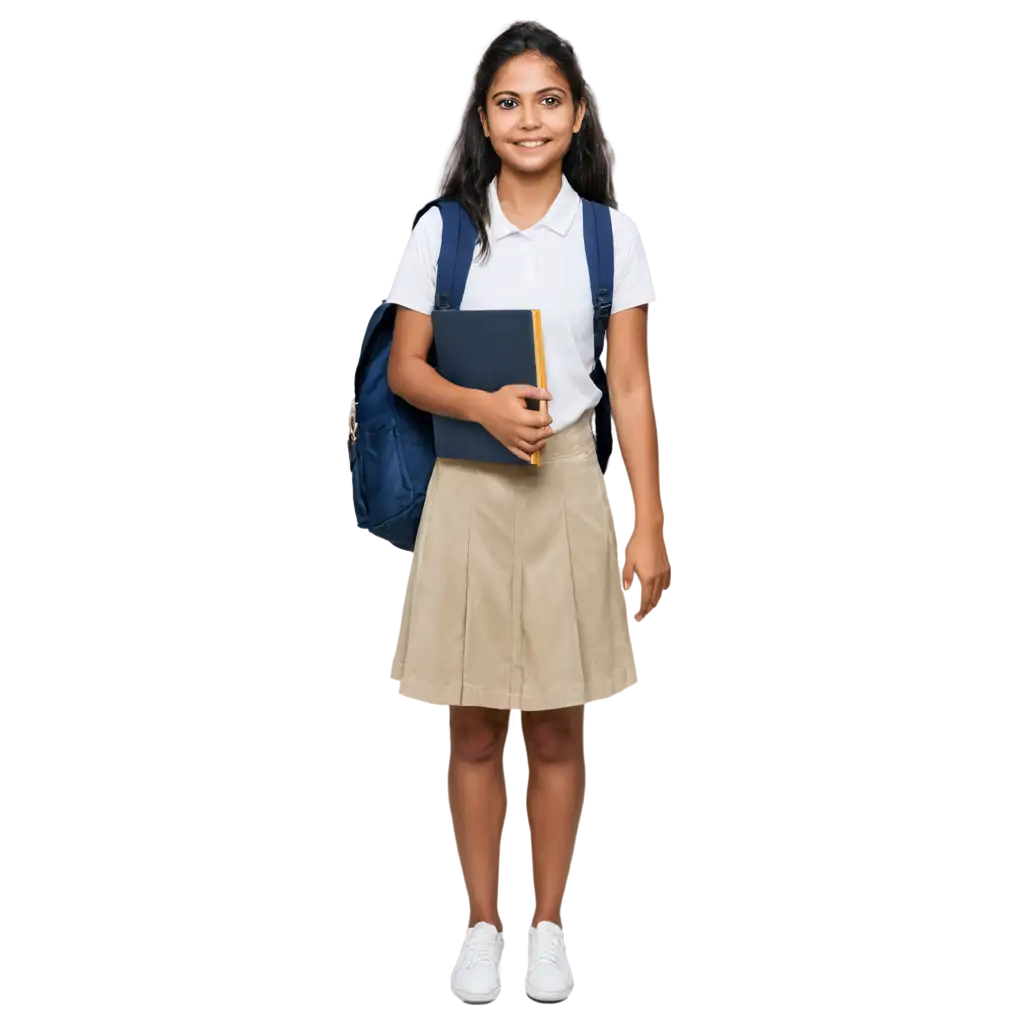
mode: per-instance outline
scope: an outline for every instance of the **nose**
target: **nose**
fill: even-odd
[[[529,130],[541,127],[542,122],[538,112],[538,108],[531,104],[525,102],[520,105],[521,114],[520,119],[520,130]]]

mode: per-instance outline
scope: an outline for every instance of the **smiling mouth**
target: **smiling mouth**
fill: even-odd
[[[515,142],[514,145],[524,148],[530,148],[532,149],[539,148],[547,144],[550,140],[545,139],[543,140],[523,140]]]

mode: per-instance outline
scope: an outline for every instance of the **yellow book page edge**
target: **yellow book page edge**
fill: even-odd
[[[546,389],[546,372],[541,315],[541,310],[532,310],[536,368],[537,378],[537,387]],[[540,451],[531,454],[531,464],[540,466],[541,458]],[[547,412],[547,403],[541,400],[540,407],[541,411]]]

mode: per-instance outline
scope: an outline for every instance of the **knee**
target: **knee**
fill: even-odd
[[[528,755],[531,760],[552,763],[578,759],[582,753],[582,722],[578,714],[573,713],[573,709],[559,709],[556,713],[536,712],[524,712],[522,717],[524,737]]]
[[[501,759],[508,723],[507,713],[484,714],[476,713],[490,709],[466,708],[457,708],[453,706],[450,721],[451,751],[453,758],[463,762],[482,763]]]

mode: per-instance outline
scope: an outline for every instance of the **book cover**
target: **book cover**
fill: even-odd
[[[437,371],[448,380],[461,386],[493,392],[509,384],[524,384],[547,387],[540,310],[445,310],[432,313]],[[478,423],[433,415],[435,452],[441,457],[512,463],[522,462]],[[537,410],[542,405],[538,400],[527,400],[528,407]],[[541,452],[531,455],[531,463],[539,466]]]

